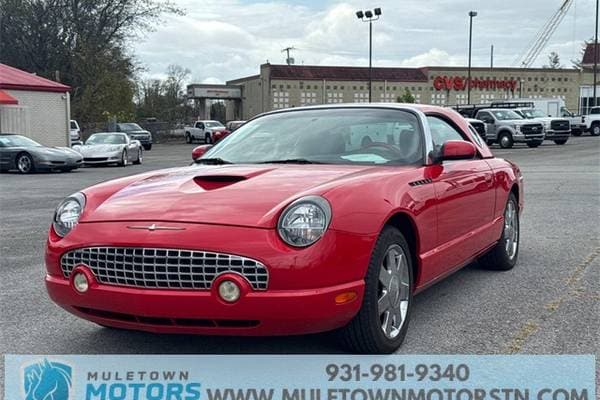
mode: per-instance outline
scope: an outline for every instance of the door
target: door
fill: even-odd
[[[495,205],[495,195],[493,181],[493,171],[485,160],[478,158],[469,160],[452,160],[428,167],[432,169],[432,178],[436,195],[437,205],[438,237],[437,241],[438,273],[443,273],[446,269],[461,265],[493,242],[492,224]],[[465,140],[465,134],[448,120],[444,119],[440,116],[427,116],[435,148],[440,148],[447,140]]]
[[[198,122],[196,125],[197,130],[195,131],[197,132],[192,132],[192,136],[195,133],[197,133],[200,138],[203,139],[204,137],[204,130],[205,128],[204,123]],[[196,138],[195,136],[194,138]]]
[[[495,140],[497,137],[496,129],[495,125],[495,121],[493,117],[490,112],[484,111],[482,111],[477,114],[477,119],[479,119],[485,123],[486,125],[486,139],[491,139]]]

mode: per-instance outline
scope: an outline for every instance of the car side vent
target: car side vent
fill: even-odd
[[[432,183],[432,179],[428,178],[426,179],[414,181],[409,183],[410,186],[418,186],[427,184]]]
[[[221,188],[242,181],[246,180],[247,178],[243,176],[227,175],[208,175],[204,176],[198,176],[194,177],[194,182],[205,190],[213,190]]]

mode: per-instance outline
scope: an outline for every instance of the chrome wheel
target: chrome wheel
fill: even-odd
[[[505,250],[508,257],[512,260],[516,256],[518,248],[519,232],[519,224],[516,206],[513,201],[508,201],[504,216],[504,232]]]
[[[141,149],[139,149],[138,152],[138,163],[141,164],[143,160],[143,153]]]
[[[27,173],[31,172],[32,168],[32,161],[31,159],[28,155],[24,154],[18,158],[17,163],[17,167],[20,173]]]
[[[510,146],[510,139],[507,135],[503,135],[500,140],[500,143],[501,147],[505,148]]]
[[[379,279],[379,284],[378,311],[380,319],[382,331],[387,338],[392,339],[397,337],[406,319],[409,303],[410,289],[409,264],[405,253],[401,246],[394,244],[388,248],[380,266]]]

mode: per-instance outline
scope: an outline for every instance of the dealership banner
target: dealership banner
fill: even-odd
[[[595,400],[595,355],[564,356],[542,355],[525,356],[430,355],[354,356],[331,355],[176,355],[5,355],[5,400],[262,400],[532,400]]]

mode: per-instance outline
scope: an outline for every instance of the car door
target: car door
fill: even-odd
[[[197,131],[193,133],[196,133],[197,135],[193,138],[204,138],[204,131],[205,127],[204,123],[200,122],[197,122],[196,125]]]
[[[443,273],[445,269],[461,265],[489,245],[495,205],[495,195],[493,181],[493,171],[485,160],[479,157],[474,159],[464,160],[447,160],[433,166],[435,172],[432,176],[437,202],[437,245],[439,261],[439,273]],[[441,115],[427,115],[435,150],[440,149],[447,140],[467,140],[465,135],[460,128]]]
[[[495,139],[497,135],[495,123],[495,121],[491,113],[490,113],[486,111],[480,111],[477,115],[477,119],[481,120],[482,121],[486,124],[486,139]]]

